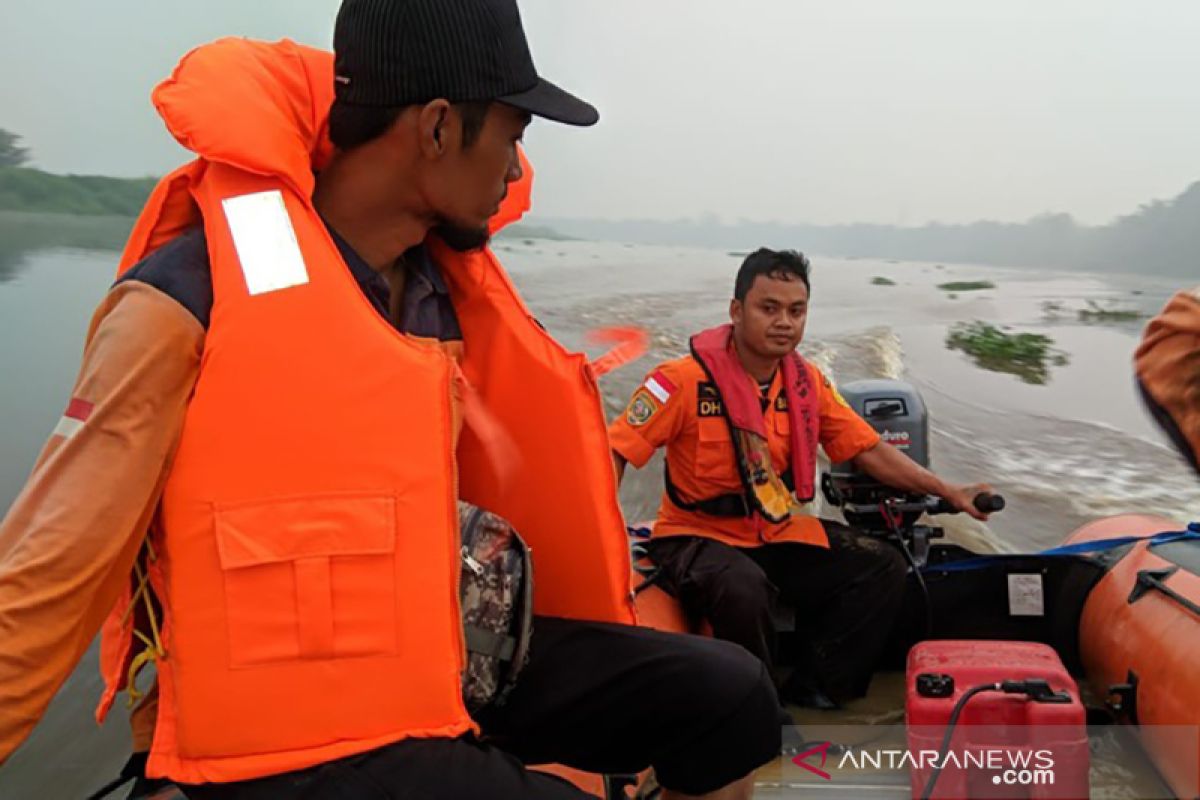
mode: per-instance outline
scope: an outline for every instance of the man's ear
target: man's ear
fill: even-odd
[[[422,155],[427,158],[436,159],[441,158],[447,150],[448,131],[450,116],[450,103],[443,99],[438,99],[428,103],[421,108],[418,117],[418,133],[419,145]]]
[[[743,312],[743,302],[735,298],[731,300],[729,308],[729,314],[731,322],[735,324],[740,324]]]

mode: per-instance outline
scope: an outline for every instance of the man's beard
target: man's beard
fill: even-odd
[[[440,237],[449,248],[455,251],[464,253],[479,250],[486,246],[491,238],[491,233],[487,227],[474,228],[461,226],[444,220],[433,227],[433,232]]]

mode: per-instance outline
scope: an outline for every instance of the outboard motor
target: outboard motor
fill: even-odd
[[[876,379],[853,382],[839,388],[842,395],[853,410],[874,427],[884,441],[896,447],[922,466],[928,468],[930,464],[929,451],[928,412],[922,398],[914,385],[898,380]],[[910,528],[925,511],[925,496],[907,494],[881,484],[856,468],[851,461],[832,465],[831,471],[822,477],[822,488],[827,500],[833,505],[842,507],[847,523],[866,531],[883,533],[891,530],[883,515],[882,503],[891,501],[900,515],[900,528]]]
[[[853,463],[832,464],[830,472],[822,476],[822,489],[829,504],[841,507],[847,523],[863,532],[895,540],[915,570],[928,560],[930,540],[943,537],[942,528],[917,524],[923,515],[957,513],[957,509],[938,497],[909,493],[881,484],[855,467]],[[848,384],[840,390],[850,407],[878,431],[882,439],[903,452],[923,467],[930,467],[927,409],[919,393],[911,384],[896,380],[866,380]],[[985,513],[1003,510],[1005,503],[1002,496],[984,493],[975,498],[975,507]]]

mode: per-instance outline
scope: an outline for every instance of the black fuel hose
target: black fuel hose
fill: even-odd
[[[990,691],[1025,695],[1031,702],[1046,703],[1070,702],[1071,698],[1068,694],[1052,690],[1047,681],[1040,679],[1013,680],[977,685],[964,692],[954,706],[931,774],[921,794],[921,800],[929,800],[940,776],[958,718],[969,700],[979,694]]]
[[[921,794],[921,800],[929,800],[933,792],[942,771],[943,762],[949,750],[949,747],[959,716],[970,699],[979,694],[991,691],[1001,691],[1000,684],[996,683],[976,685],[964,693],[956,703],[949,718],[944,736],[931,774]]]

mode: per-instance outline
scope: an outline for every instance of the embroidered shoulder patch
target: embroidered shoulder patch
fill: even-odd
[[[828,384],[834,399],[839,404],[847,409],[851,408],[849,404],[840,393],[835,385]]]
[[[635,393],[627,410],[626,419],[629,424],[635,427],[641,426],[647,423],[660,408],[654,397],[645,388],[639,388]]]
[[[821,377],[824,386],[832,395],[835,401],[842,406],[849,409],[851,407],[838,390],[836,386],[827,376],[822,373]]]

